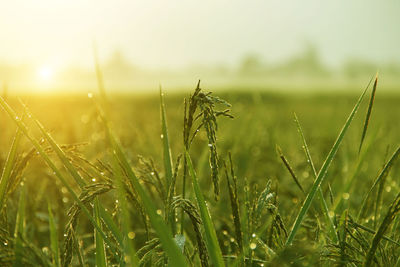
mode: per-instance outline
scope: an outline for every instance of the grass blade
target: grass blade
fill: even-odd
[[[187,266],[186,259],[180,250],[167,226],[162,219],[156,212],[156,207],[151,199],[140,184],[138,179],[130,166],[121,146],[117,141],[110,129],[108,122],[105,118],[108,114],[108,103],[105,92],[102,73],[98,61],[96,48],[94,45],[94,50],[96,73],[100,95],[105,112],[101,113],[106,130],[107,136],[113,149],[114,157],[121,165],[128,177],[133,187],[134,187],[142,201],[153,227],[157,233],[164,249],[169,258],[169,264],[172,266]],[[135,256],[133,260],[137,260]]]
[[[67,157],[63,150],[60,147],[55,141],[50,134],[39,121],[40,120],[36,119],[26,106],[22,104],[28,117],[32,118],[35,123],[38,127],[46,139],[65,167],[69,172],[77,183],[81,188],[85,186],[86,184],[84,180],[83,180],[81,176],[71,162]]]
[[[168,196],[173,197],[175,188],[174,184],[171,185],[173,178],[173,166],[170,146],[168,130],[167,123],[165,106],[164,99],[164,94],[160,85],[160,106],[161,120],[161,124],[162,136],[161,134],[163,145],[163,154],[164,168],[167,185],[166,190],[168,192]],[[168,222],[171,226],[172,232],[174,236],[176,233],[176,227],[175,212],[169,212],[168,215]],[[168,206],[170,203],[168,200]],[[169,207],[166,208],[169,210]]]
[[[320,200],[322,210],[328,226],[329,228],[330,236],[335,243],[339,242],[338,241],[338,238],[333,221],[329,215],[329,209],[325,200],[321,187],[318,187],[318,196]],[[307,161],[309,164],[315,178],[316,179],[318,175],[317,174],[308,146],[301,126],[297,116],[294,112],[295,121],[303,143],[303,149],[306,155]]]
[[[320,170],[312,186],[310,191],[307,195],[305,200],[299,212],[285,244],[286,247],[291,244],[307,212],[310,207],[318,188],[321,184],[326,175],[330,165],[333,160],[344,137],[354,117],[367,90],[369,86],[367,86],[362,93],[346,121],[336,140],[331,149]]]
[[[58,267],[61,266],[60,261],[60,257],[59,246],[57,230],[52,211],[50,202],[48,199],[48,213],[49,219],[50,239],[50,246],[52,254],[53,260],[53,264]]]
[[[185,153],[187,160],[190,175],[192,178],[192,183],[198,205],[199,207],[203,225],[205,229],[206,243],[210,258],[214,266],[224,266],[222,255],[214,227],[205,201],[198,182],[196,173],[195,173],[189,153],[186,150]]]
[[[377,86],[378,79],[378,75],[377,73],[371,94],[370,100],[365,120],[362,134],[360,144],[358,153],[360,153],[364,140],[367,130],[369,123],[373,105],[375,97],[375,94]]]
[[[74,200],[85,214],[92,224],[101,234],[106,243],[110,246],[110,249],[113,249],[113,244],[109,238],[105,234],[95,220],[89,211],[79,198],[67,181],[61,172],[55,165],[49,157],[38,141],[30,135],[28,130],[24,123],[18,117],[15,112],[4,100],[0,95],[0,104],[9,116],[14,122],[26,137],[33,145],[39,154],[50,168],[51,168],[55,175],[67,189],[70,194]],[[115,256],[115,251],[113,251],[113,252]]]
[[[378,130],[374,131],[372,136],[370,140],[366,145],[366,146],[363,150],[359,155],[356,166],[355,167],[353,172],[352,172],[350,177],[344,185],[340,188],[341,190],[336,194],[339,196],[335,201],[333,206],[333,210],[337,213],[343,208],[344,201],[343,196],[342,198],[343,193],[349,193],[352,188],[352,186],[356,180],[363,164],[365,162],[366,156],[370,150],[372,146],[373,142],[376,138],[378,131],[376,131]]]
[[[169,258],[169,262],[170,266],[187,266],[185,258],[175,241],[169,229],[163,220],[161,216],[156,213],[156,208],[153,201],[146,192],[142,186],[139,181],[128,162],[127,158],[124,153],[120,145],[112,133],[106,121],[104,121],[107,133],[109,139],[113,149],[114,155],[121,165],[123,169],[127,175],[132,185],[137,192],[149,217],[151,223],[157,234],[160,239],[162,246]]]
[[[0,181],[0,215],[2,211],[4,203],[5,203],[5,199],[7,188],[12,172],[13,167],[16,159],[17,153],[17,149],[19,145],[21,138],[22,134],[20,130],[18,128],[12,142],[12,144],[7,157]]]
[[[104,242],[102,237],[100,233],[95,229],[95,237],[96,255],[95,260],[96,258],[96,266],[101,267],[106,267],[107,265],[106,255],[105,251]],[[97,196],[94,202],[94,217],[98,225],[101,227],[101,222],[99,214],[99,202]]]
[[[400,192],[396,197],[395,199],[390,206],[380,226],[375,234],[370,248],[366,256],[366,258],[363,266],[367,267],[372,265],[373,260],[374,256],[379,244],[383,237],[386,231],[389,227],[395,218],[400,212]]]
[[[357,217],[357,221],[359,221],[360,220],[365,208],[365,206],[369,197],[373,190],[378,184],[379,182],[387,176],[391,168],[397,159],[400,154],[400,145],[392,155],[388,162],[385,165],[378,176],[374,183],[369,190],[363,200]]]
[[[19,200],[18,205],[18,209],[16,219],[14,236],[15,240],[15,260],[13,266],[21,266],[23,265],[21,261],[23,257],[23,240],[25,233],[25,216],[26,192],[26,188],[27,187],[23,186],[21,188]]]
[[[291,175],[291,176],[296,184],[300,190],[301,192],[305,194],[305,192],[298,179],[288,161],[284,155],[281,149],[277,144],[276,146],[276,150],[279,156],[287,169]]]
[[[164,100],[164,94],[160,86],[160,103],[161,121],[162,135],[163,145],[164,165],[165,173],[167,181],[168,188],[171,182],[173,174],[173,166],[171,154],[167,124],[166,117],[165,105]]]
[[[128,204],[126,198],[127,193],[125,187],[122,173],[123,172],[117,158],[113,156],[112,161],[112,166],[115,171],[115,174],[117,186],[117,199],[120,204],[121,229],[122,235],[122,241],[121,245],[123,249],[126,256],[124,257],[125,261],[128,265],[132,264],[132,265],[136,266],[140,265],[140,263],[133,245],[131,239],[132,238],[127,238],[131,230],[131,226],[130,224],[131,220],[131,216],[128,208]]]
[[[99,215],[107,228],[108,228],[116,239],[118,243],[122,246],[123,244],[123,236],[121,232],[116,224],[113,220],[111,215],[106,211],[102,205],[98,205],[99,213]]]

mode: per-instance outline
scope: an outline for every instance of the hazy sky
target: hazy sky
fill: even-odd
[[[75,64],[92,66],[92,40],[96,40],[101,58],[106,58],[116,49],[121,49],[134,64],[150,67],[177,67],[195,63],[203,64],[216,63],[236,63],[245,55],[251,53],[260,54],[267,62],[286,58],[302,50],[307,42],[314,43],[320,51],[323,59],[330,64],[337,64],[349,57],[362,57],[380,62],[393,61],[400,61],[400,1],[396,0],[344,0],[328,1],[306,0],[287,1],[249,0],[244,1],[234,0],[164,0],[128,1],[116,0],[112,1],[98,0],[94,1],[76,0],[15,0],[0,2],[0,62],[46,64],[58,65]]]

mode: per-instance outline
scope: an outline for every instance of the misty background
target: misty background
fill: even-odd
[[[0,46],[0,83],[9,92],[85,92],[97,89],[94,71],[93,41],[97,45],[99,58],[108,90],[131,92],[157,90],[160,83],[168,90],[191,89],[199,78],[210,89],[221,88],[287,90],[295,89],[334,90],[360,89],[379,69],[382,88],[394,90],[398,87],[400,70],[400,1],[388,1],[366,0],[323,2],[311,0],[299,1],[243,1],[207,0],[200,2],[192,0],[107,1],[47,0],[39,1],[17,0],[0,3],[0,32],[2,39]]]

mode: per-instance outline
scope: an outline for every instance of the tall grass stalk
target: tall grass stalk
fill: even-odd
[[[164,170],[167,184],[166,188],[169,196],[173,197],[175,189],[175,184],[172,185],[173,175],[173,167],[169,137],[168,130],[167,122],[165,105],[164,100],[164,94],[160,85],[160,104],[161,126],[163,149],[163,154]],[[168,222],[171,226],[172,234],[175,235],[176,233],[176,228],[175,211],[169,212],[169,207],[167,207],[168,211],[168,219],[167,217]],[[170,201],[168,199],[167,205],[170,205]]]
[[[327,225],[329,229],[330,237],[332,238],[333,242],[337,243],[338,242],[338,238],[337,233],[335,229],[334,223],[332,219],[329,215],[329,209],[324,197],[321,187],[319,186],[317,191],[319,199],[320,199],[321,208],[325,218]],[[294,112],[294,116],[296,124],[302,140],[303,145],[303,149],[305,153],[308,164],[309,163],[310,167],[315,179],[319,176],[318,175],[307,144],[301,125],[296,114]]]
[[[324,162],[312,186],[310,191],[307,195],[305,200],[299,212],[286,241],[285,246],[289,246],[292,242],[307,212],[310,207],[318,188],[321,184],[326,175],[330,165],[333,160],[344,137],[358,109],[363,98],[369,87],[367,86],[359,98],[350,114],[345,123],[337,138]]]
[[[213,266],[224,266],[222,254],[218,241],[214,227],[208,209],[207,205],[205,201],[198,182],[197,176],[193,167],[191,159],[189,153],[185,150],[185,155],[187,159],[188,167],[192,181],[193,190],[195,194],[198,206],[199,206],[201,216],[204,228],[206,239],[206,244]]]
[[[19,145],[21,139],[22,133],[18,127],[17,130],[12,142],[12,144],[7,157],[3,170],[0,181],[0,214],[2,213],[5,202],[6,193],[9,182],[16,159],[17,155],[17,149]]]
[[[168,256],[169,260],[169,264],[172,266],[187,266],[185,258],[172,236],[172,234],[160,215],[156,214],[156,208],[153,201],[146,192],[140,183],[137,177],[133,171],[124,153],[120,144],[119,144],[111,131],[107,121],[104,121],[104,116],[103,119],[109,140],[113,150],[113,154],[121,165],[129,180],[133,187],[137,192],[141,200],[152,225],[158,235],[162,244],[164,250]]]

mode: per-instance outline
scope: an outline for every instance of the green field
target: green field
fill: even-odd
[[[156,95],[108,95],[104,98],[96,94],[92,97],[60,96],[27,96],[21,98],[33,115],[26,111],[14,96],[5,100],[17,113],[18,118],[0,109],[0,166],[3,171],[0,183],[1,194],[0,251],[0,266],[27,266],[132,266],[185,266],[337,266],[400,266],[400,204],[399,165],[396,161],[399,142],[400,124],[400,95],[377,90],[373,105],[370,105],[371,85],[364,98],[330,164],[324,164],[343,126],[364,89],[362,85],[351,93],[282,93],[226,91],[211,94],[230,103],[230,107],[207,95],[196,95],[191,102],[197,109],[191,114],[188,101],[194,89],[183,93],[164,93],[166,124],[160,115],[160,97]],[[293,232],[292,228],[307,196],[311,205]],[[362,147],[358,152],[369,106],[372,110]],[[322,182],[319,191],[314,182],[322,166],[327,168],[326,176],[318,175]],[[299,119],[308,147],[304,147],[302,136],[294,117],[294,111]],[[219,196],[217,201],[214,188],[218,179]],[[308,149],[313,161],[307,158],[304,149]],[[193,126],[188,122],[193,114]],[[35,118],[43,125],[42,131]],[[186,184],[183,197],[183,179]],[[188,104],[185,112],[184,97]],[[27,132],[17,131],[18,126]],[[189,140],[184,137],[185,128]],[[190,169],[189,159],[194,163]]]

